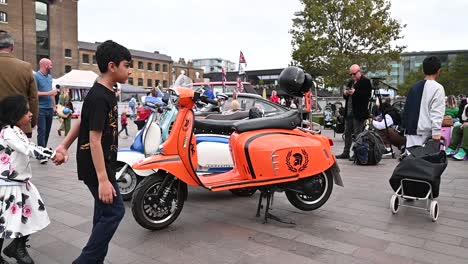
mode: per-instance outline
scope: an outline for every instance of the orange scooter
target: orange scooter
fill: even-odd
[[[333,188],[333,181],[338,185],[343,186],[338,167],[330,148],[333,144],[333,140],[309,130],[301,128],[302,118],[298,111],[290,111],[276,116],[257,119],[238,121],[234,123],[225,122],[226,129],[235,128],[228,142],[234,165],[233,169],[225,173],[197,175],[196,171],[198,164],[197,159],[196,136],[193,132],[195,120],[192,108],[197,100],[208,101],[201,94],[189,88],[177,87],[169,90],[171,103],[178,107],[179,111],[168,138],[160,147],[160,153],[135,163],[132,167],[137,170],[157,169],[157,173],[146,177],[138,185],[132,198],[132,210],[135,220],[143,227],[152,230],[158,230],[166,227],[176,220],[181,211],[188,194],[187,185],[200,186],[214,192],[235,189],[257,189],[261,191],[256,216],[260,216],[263,199],[266,198],[264,221],[271,220],[283,221],[269,212],[274,193],[284,191],[291,204],[300,210],[309,211],[319,208],[328,200]],[[312,77],[296,67],[287,67],[281,74],[279,80],[280,86],[294,96],[301,96],[313,86]]]

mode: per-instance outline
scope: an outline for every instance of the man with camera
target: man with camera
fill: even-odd
[[[372,86],[369,79],[362,75],[361,70],[359,65],[355,64],[350,67],[350,76],[352,80],[348,83],[348,87],[344,90],[343,97],[345,100],[345,146],[342,154],[335,156],[339,159],[348,159],[353,160],[350,156],[350,152],[353,135],[356,136],[363,131],[365,120],[369,117],[368,105],[372,90]]]

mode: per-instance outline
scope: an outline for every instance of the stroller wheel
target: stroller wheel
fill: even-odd
[[[437,201],[433,201],[435,200],[431,201],[430,208],[430,215],[431,217],[433,222],[436,222],[438,218],[439,214],[439,207]]]
[[[397,195],[395,194],[393,195],[392,196],[390,202],[390,207],[393,214],[396,214],[398,212],[399,206],[399,199]]]

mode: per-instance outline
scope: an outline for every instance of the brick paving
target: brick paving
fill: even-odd
[[[155,232],[144,229],[135,222],[128,201],[126,214],[111,244],[106,262],[115,264],[184,263],[257,263],[332,263],[336,264],[401,263],[409,264],[424,263],[468,264],[468,190],[467,162],[450,161],[442,180],[439,201],[441,211],[438,223],[433,223],[426,212],[402,208],[397,215],[392,215],[388,205],[392,192],[387,180],[398,161],[386,158],[377,166],[364,167],[352,165],[350,161],[339,161],[345,188],[335,186],[330,199],[321,209],[311,212],[305,212],[295,209],[282,193],[276,194],[273,213],[286,219],[294,220],[298,225],[290,226],[274,222],[264,225],[255,215],[258,193],[250,198],[235,197],[228,192],[212,193],[200,188],[189,188],[189,197],[179,218],[167,229]],[[93,201],[86,187],[77,180],[75,160],[73,156],[67,165],[57,167],[51,164],[43,166],[32,160],[34,174],[33,181],[40,191],[46,203],[52,223],[45,230],[31,236],[31,252],[37,264],[58,264],[71,263],[86,243],[92,224]],[[340,136],[336,136],[333,152],[338,155],[344,146]],[[54,146],[61,140],[53,128],[50,145]],[[120,140],[120,146],[127,146],[132,142],[131,138]],[[130,124],[130,132],[134,135],[136,128]],[[333,136],[329,129],[323,134]],[[54,129],[58,122],[54,119]]]

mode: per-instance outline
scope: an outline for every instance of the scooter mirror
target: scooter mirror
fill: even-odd
[[[166,104],[168,104],[170,99],[170,95],[168,93],[164,93],[163,98],[162,96],[162,101]]]

